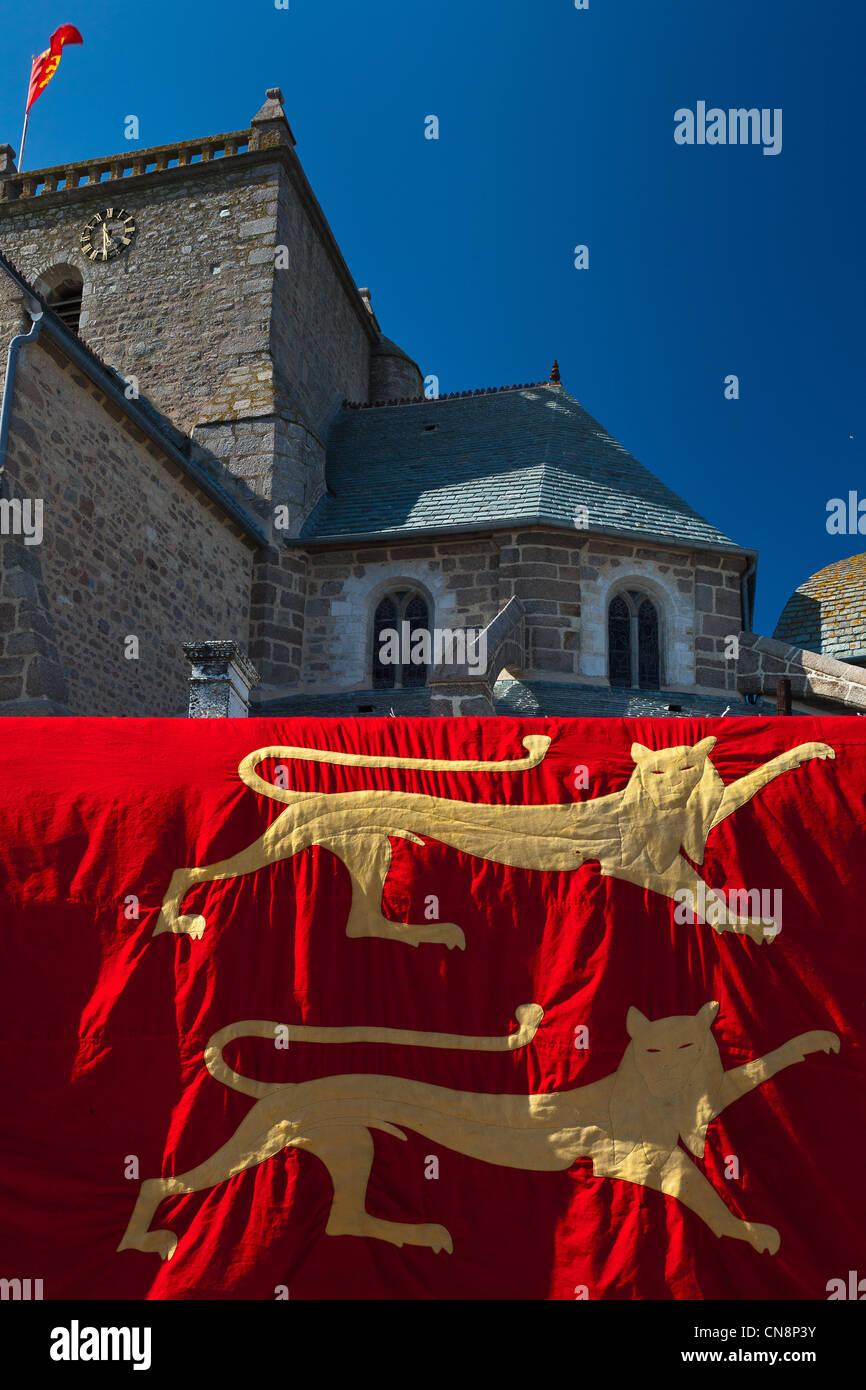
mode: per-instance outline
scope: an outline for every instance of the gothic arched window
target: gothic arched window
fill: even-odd
[[[659,637],[658,615],[654,604],[648,598],[644,598],[638,607],[637,620],[638,682],[641,689],[659,689],[660,680]]]
[[[617,594],[611,601],[608,610],[608,673],[611,686],[647,689],[659,689],[661,676],[659,615],[655,603],[638,590],[628,590]]]
[[[631,687],[632,681],[631,616],[628,605],[622,597],[618,596],[611,601],[608,616],[609,655],[609,678],[612,686]]]
[[[430,658],[430,637],[428,604],[423,595],[416,590],[403,588],[390,591],[382,596],[375,611],[373,625],[372,673],[374,689],[403,688],[416,688],[426,685]],[[426,633],[426,638],[416,635]]]

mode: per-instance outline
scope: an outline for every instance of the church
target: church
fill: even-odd
[[[796,713],[866,711],[863,641],[825,640],[792,600],[773,639],[752,633],[757,552],[718,530],[620,445],[561,381],[557,363],[523,385],[486,384],[440,397],[409,353],[386,336],[369,290],[356,285],[298,158],[280,90],[273,87],[247,129],[38,171],[18,172],[12,147],[0,145],[0,353],[5,361],[0,438],[2,548],[0,714],[179,716],[187,714],[576,716],[774,714],[780,681]]]

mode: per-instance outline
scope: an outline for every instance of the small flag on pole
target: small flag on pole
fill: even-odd
[[[18,165],[19,171],[23,166],[24,153],[30,110],[33,104],[45,89],[53,77],[59,65],[64,47],[67,43],[72,44],[83,44],[82,35],[74,25],[66,24],[59,27],[51,36],[49,48],[33,58]]]
[[[29,112],[32,105],[45,89],[57,70],[65,44],[83,44],[83,39],[75,25],[67,24],[58,28],[51,36],[49,48],[39,55],[33,60],[26,112]]]

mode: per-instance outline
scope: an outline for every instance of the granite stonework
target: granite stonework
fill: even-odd
[[[22,537],[4,536],[0,553],[0,634],[2,638],[0,693],[4,714],[14,714],[34,699],[49,703],[44,712],[104,715],[183,715],[187,708],[187,671],[181,647],[191,628],[220,631],[246,644],[249,632],[250,578],[257,549],[252,539],[120,410],[109,397],[97,391],[44,333],[19,358],[2,496],[42,500],[43,536],[40,544],[28,545]],[[16,312],[7,299],[3,317]]]
[[[184,653],[191,666],[189,681],[189,718],[248,717],[250,709],[250,692],[259,679],[255,668],[237,643],[229,641],[204,641],[184,644]]]
[[[855,665],[760,635],[744,632],[739,635],[738,689],[745,694],[769,694],[775,690],[777,681],[782,678],[789,680],[795,709],[805,713],[824,714],[838,712],[866,713],[866,671]]]
[[[294,141],[279,101],[269,98],[248,132],[129,154],[126,174],[98,182],[103,164],[91,163],[0,180],[8,195],[0,205],[0,247],[37,290],[49,290],[68,267],[84,278],[80,332],[92,349],[125,378],[133,379],[154,405],[241,476],[272,505],[288,507],[290,530],[301,522],[324,488],[324,437],[344,398],[368,399],[371,350],[380,338],[372,314],[359,295],[293,149]],[[92,216],[113,205],[135,218],[135,238],[125,254],[101,264],[88,258],[79,247],[80,231]],[[120,168],[119,156],[103,163],[109,171]]]
[[[661,619],[662,688],[736,693],[734,660],[725,653],[742,626],[740,579],[745,560],[703,552],[676,551],[540,527],[529,530],[363,546],[349,549],[309,551],[302,684],[332,691],[339,686],[369,687],[373,662],[373,615],[381,595],[408,582],[426,598],[433,627],[486,627],[513,597],[519,598],[525,617],[525,659],[521,670],[528,680],[575,679],[607,685],[607,607],[618,589],[638,588],[654,599]]]

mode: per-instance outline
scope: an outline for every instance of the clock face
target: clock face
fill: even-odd
[[[81,233],[80,243],[83,253],[93,261],[106,261],[120,255],[130,245],[136,229],[136,224],[131,214],[126,213],[124,209],[107,208],[103,213],[98,213],[88,221]]]

